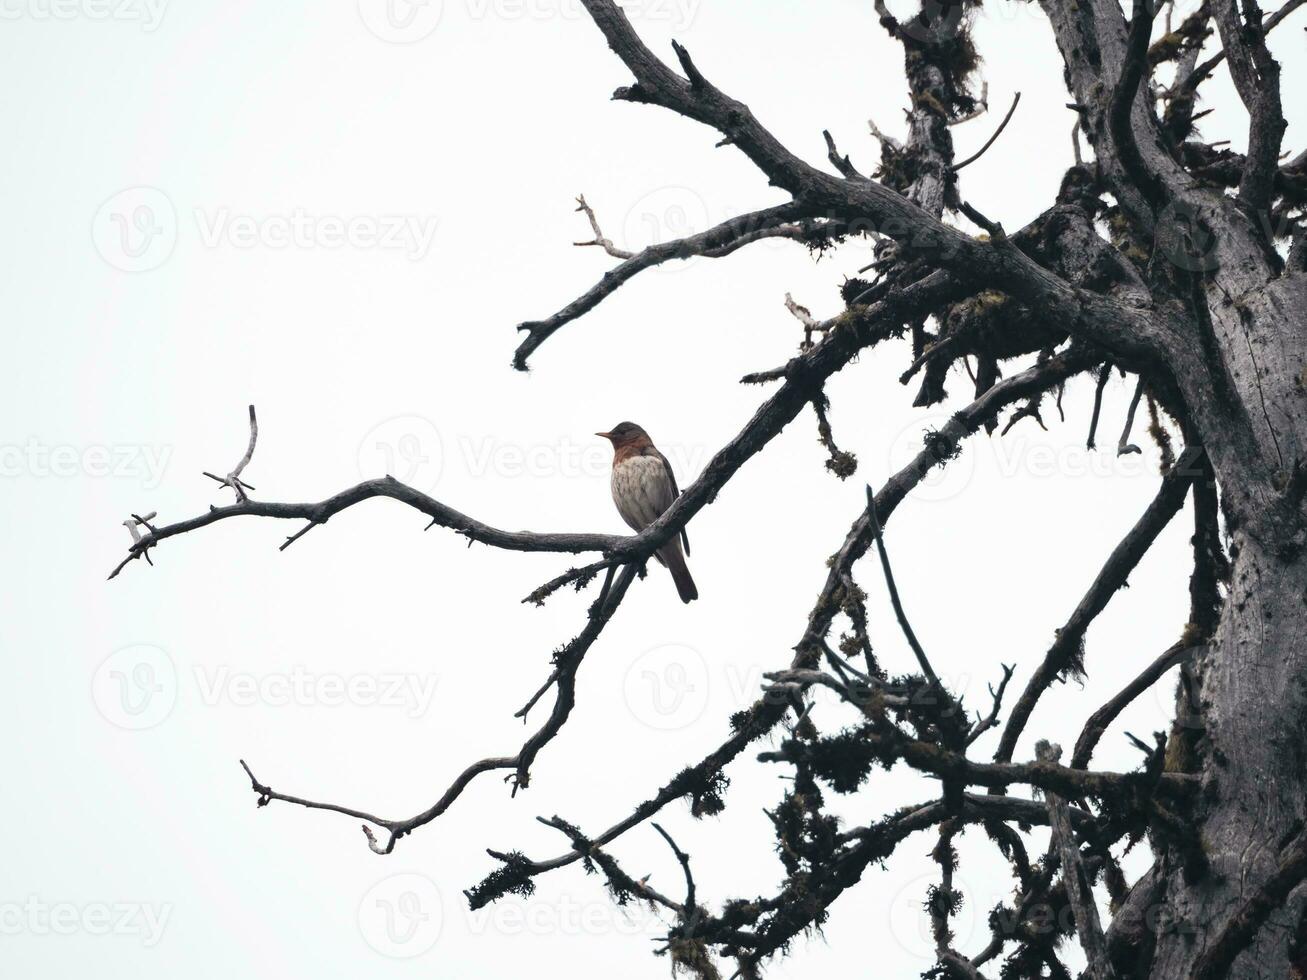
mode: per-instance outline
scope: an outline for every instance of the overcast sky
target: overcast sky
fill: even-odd
[[[247,404],[257,404],[262,432],[247,478],[264,500],[316,500],[387,470],[478,518],[507,528],[623,532],[608,491],[609,450],[591,434],[629,418],[647,427],[687,485],[765,396],[737,379],[792,357],[801,331],[782,303],[787,290],[821,317],[839,311],[838,284],[869,259],[863,242],[817,262],[791,242],[650,272],[541,348],[528,375],[510,370],[516,322],[546,316],[587,288],[614,260],[570,245],[591,235],[573,200],[583,191],[615,242],[637,248],[782,199],[734,149],[714,149],[717,135],[663,111],[608,101],[629,77],[573,0],[435,0],[423,8],[364,1],[243,3],[202,0],[0,0],[2,315],[9,337],[0,406],[6,558],[0,605],[7,677],[0,690],[7,790],[1,814],[0,967],[21,977],[297,977],[666,976],[654,916],[612,908],[599,881],[574,866],[539,879],[537,895],[470,914],[460,894],[495,866],[485,847],[551,857],[565,848],[534,816],[560,814],[591,833],[608,826],[726,734],[726,718],[756,695],[762,672],[787,663],[834,552],[864,500],[967,395],[966,378],[950,378],[951,404],[923,413],[897,380],[910,355],[901,342],[866,355],[829,385],[836,436],[862,464],[845,484],[828,474],[807,412],[752,461],[690,526],[700,601],[683,607],[661,568],[636,586],[581,670],[576,711],[515,800],[496,774],[478,780],[446,815],[378,858],[354,820],[277,804],[259,810],[237,759],[278,790],[402,818],[426,808],[473,758],[516,752],[525,730],[512,715],[548,675],[550,652],[578,630],[589,598],[562,594],[541,610],[519,600],[570,561],[472,548],[389,500],[356,507],[279,554],[290,525],[241,519],[174,540],[105,583],[130,540],[122,521],[153,510],[170,523],[230,498],[201,471],[226,472],[244,450]],[[979,437],[949,472],[900,506],[887,532],[907,610],[941,674],[978,709],[1002,662],[1016,662],[1021,686],[1111,549],[1156,490],[1156,457],[1085,453],[1090,383],[1068,389],[1065,425],[1020,424],[1002,443]],[[682,39],[704,72],[808,160],[823,163],[822,128],[866,171],[879,159],[866,120],[903,135],[901,51],[879,28],[870,0],[642,0],[627,7],[656,52]],[[974,28],[995,111],[954,131],[960,154],[980,147],[1017,90],[1021,107],[998,144],[965,172],[964,196],[1011,230],[1046,208],[1071,157],[1071,113],[1051,32],[1035,4],[987,3]],[[1085,717],[1176,637],[1186,618],[1187,528],[1177,520],[1089,633],[1089,676],[1046,697],[1017,753],[1029,759],[1035,736],[1072,743]],[[822,936],[801,940],[775,976],[881,976],[915,976],[932,961],[923,902],[932,840],[920,835],[838,903]],[[783,878],[765,816],[787,784],[749,754],[733,766],[726,813],[698,823],[677,803],[660,818],[695,861],[702,902],[772,893]],[[1008,893],[1003,866],[975,830],[965,836],[957,944],[972,954],[985,944],[985,912]],[[1096,760],[1119,769],[1138,763],[1124,730],[1146,737],[1169,719],[1169,679],[1108,732]],[[860,824],[938,789],[899,769],[834,806]],[[630,871],[677,895],[680,869],[651,828],[639,827],[611,848]],[[870,595],[873,640],[890,670],[911,669],[876,568],[864,561],[857,578]],[[1204,134],[1245,145],[1244,120],[1223,68],[1209,88]],[[1301,29],[1289,24],[1275,38],[1286,94],[1304,91]],[[1102,444],[1115,443],[1131,389],[1118,378],[1107,387]],[[1301,149],[1307,119],[1291,96],[1286,148]],[[841,712],[823,703],[817,719],[838,726]]]

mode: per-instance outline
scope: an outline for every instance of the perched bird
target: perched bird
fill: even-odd
[[[610,441],[614,449],[611,489],[614,501],[621,516],[632,529],[639,532],[657,519],[680,494],[670,464],[641,427],[630,422],[622,422],[611,431],[595,433]],[[680,535],[672,539],[655,554],[658,560],[670,570],[682,602],[688,603],[698,598],[698,592],[685,561],[690,549],[686,533],[683,528]]]

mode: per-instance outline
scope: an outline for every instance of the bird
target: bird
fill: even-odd
[[[639,532],[655,521],[680,494],[670,463],[656,447],[643,428],[629,421],[621,423],[609,431],[595,434],[610,441],[614,450],[611,484],[612,496],[620,515],[633,530]],[[698,598],[698,591],[684,558],[690,551],[687,533],[683,530],[655,553],[658,561],[669,569],[681,600],[688,603]]]

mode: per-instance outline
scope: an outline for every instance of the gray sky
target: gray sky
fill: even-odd
[[[0,598],[8,678],[0,687],[9,803],[0,814],[7,855],[0,890],[0,965],[17,977],[313,976],[666,975],[667,963],[649,955],[658,922],[608,905],[601,883],[574,867],[540,879],[538,894],[471,915],[460,895],[494,866],[484,847],[553,856],[562,842],[532,818],[555,813],[596,832],[724,736],[727,716],[755,696],[762,673],[785,662],[868,482],[880,483],[966,395],[966,379],[951,378],[955,404],[924,414],[897,381],[909,354],[891,343],[847,369],[829,387],[837,438],[862,464],[847,484],[825,473],[810,414],[794,423],[693,521],[691,566],[704,599],[683,607],[660,568],[637,585],[581,671],[576,713],[515,800],[494,774],[479,780],[448,814],[378,858],[351,819],[255,801],[237,759],[277,789],[402,818],[426,808],[470,760],[515,751],[525,731],[512,715],[547,675],[549,653],[578,630],[588,598],[562,594],[540,611],[518,601],[569,561],[471,548],[389,501],[356,507],[281,554],[275,548],[296,527],[232,521],[171,542],[106,584],[129,539],[122,523],[133,511],[175,521],[229,498],[200,471],[226,472],[245,446],[247,403],[259,407],[261,442],[246,475],[263,499],[314,500],[388,470],[491,524],[539,530],[623,530],[608,495],[608,451],[590,434],[628,417],[647,427],[687,485],[765,396],[736,379],[791,357],[801,332],[782,304],[787,290],[821,317],[839,310],[838,284],[869,258],[863,243],[816,262],[794,243],[761,243],[724,261],[701,260],[649,273],[547,343],[527,376],[509,370],[516,322],[549,315],[608,269],[572,199],[584,191],[613,240],[636,248],[781,199],[735,150],[714,148],[715,134],[665,112],[607,100],[628,77],[574,0],[449,0],[387,17],[384,3],[0,0],[0,24],[3,317],[11,332],[0,416],[0,491],[9,559]],[[978,438],[950,472],[900,507],[887,534],[905,603],[940,672],[979,709],[1005,660],[1023,683],[1110,549],[1152,498],[1156,459],[1083,451],[1091,391],[1081,380],[1066,395],[1067,422],[1044,434],[1027,421],[1001,443]],[[705,73],[809,160],[823,160],[823,127],[866,170],[879,158],[865,120],[902,135],[901,50],[883,35],[870,2],[647,0],[628,9],[656,52],[681,38]],[[1047,207],[1072,153],[1059,57],[1036,5],[992,3],[975,24],[994,112],[954,131],[960,154],[980,146],[1018,89],[1022,105],[1000,142],[965,172],[964,196],[1012,229]],[[1175,638],[1186,617],[1187,525],[1178,519],[1089,634],[1089,678],[1046,697],[1017,756],[1030,757],[1034,735],[1071,743],[1088,713]],[[869,947],[883,976],[912,976],[931,961],[924,898],[931,841],[918,837],[838,904],[822,937],[799,943],[775,976],[863,975]],[[662,819],[695,861],[703,901],[770,893],[782,877],[762,810],[782,794],[781,769],[737,762],[724,816],[697,823],[677,804]],[[964,837],[958,944],[972,953],[985,943],[985,912],[1008,893],[1004,870],[975,831]],[[1170,682],[1132,707],[1104,739],[1097,762],[1120,769],[1138,761],[1122,731],[1145,735],[1167,723]],[[859,823],[934,792],[930,783],[897,769],[835,806]],[[680,870],[652,829],[639,828],[612,849],[627,868],[675,894]],[[911,666],[872,563],[858,574],[871,599],[873,641],[892,670]],[[1245,144],[1244,118],[1222,69],[1209,88],[1204,134]],[[1303,92],[1302,30],[1288,24],[1275,38],[1287,93]],[[1112,445],[1130,392],[1117,378],[1108,387],[1101,442]],[[1289,149],[1303,143],[1301,100],[1287,99]]]

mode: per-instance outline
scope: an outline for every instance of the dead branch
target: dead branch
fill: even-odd
[[[1190,467],[1177,467],[1164,477],[1156,496],[1144,513],[1113,551],[1071,616],[1056,634],[1056,638],[1013,708],[994,757],[997,762],[1011,759],[1018,739],[1041,697],[1055,679],[1068,670],[1077,671],[1083,669],[1081,647],[1085,633],[1094,620],[1121,587],[1161,532],[1181,509],[1193,478]],[[1190,449],[1185,454],[1191,458],[1193,453],[1202,451]]]
[[[959,163],[955,164],[952,168],[954,174],[982,156],[997,140],[1013,116],[1021,98],[1021,92],[1016,92],[1014,96],[1011,106],[995,131],[979,150]]]
[[[1046,796],[1053,842],[1060,856],[1066,892],[1074,910],[1076,926],[1089,963],[1089,976],[1094,980],[1115,980],[1116,974],[1110,962],[1094,896],[1072,829],[1067,801],[1054,792],[1048,792]],[[1045,764],[1054,765],[1061,756],[1061,748],[1041,740],[1036,747],[1037,758]]]
[[[218,483],[232,489],[238,502],[243,502],[247,500],[246,490],[256,489],[245,482],[240,478],[242,473],[251,460],[257,443],[258,429],[255,406],[250,405],[248,409],[249,417],[250,438],[245,453],[232,470],[226,477],[220,477],[206,471],[202,474]]]
[[[1168,671],[1192,656],[1197,646],[1192,639],[1185,639],[1168,648],[1113,698],[1094,712],[1086,722],[1077,740],[1070,765],[1074,768],[1086,768],[1098,742],[1107,728],[1118,715],[1141,694],[1148,690]]]

